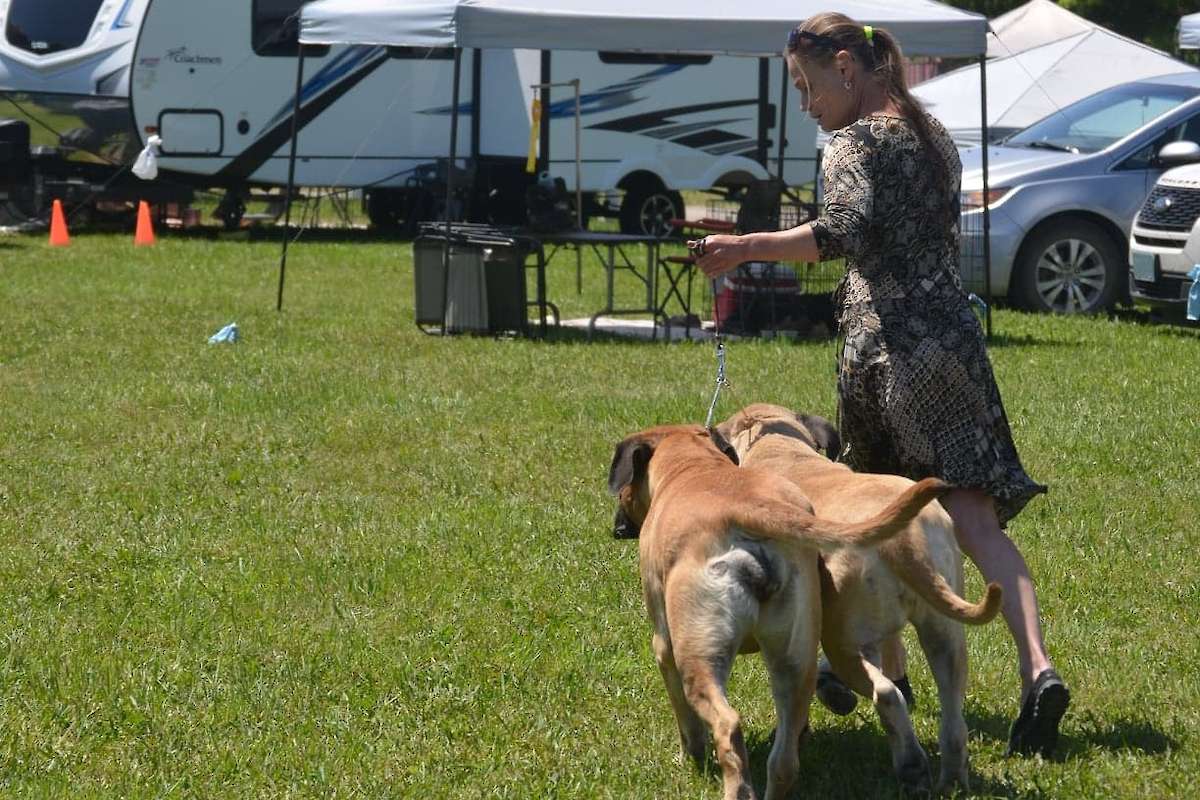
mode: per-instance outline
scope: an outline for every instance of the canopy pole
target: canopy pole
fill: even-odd
[[[290,219],[291,197],[294,189],[295,165],[297,154],[298,125],[301,108],[301,97],[304,61],[304,45],[298,41],[297,46],[298,56],[290,141],[287,188],[285,198],[285,226],[280,263],[277,296],[277,312],[281,312],[284,289],[287,254],[290,235]]]
[[[985,314],[986,339],[990,340],[992,336],[992,300],[990,231],[989,172],[989,135],[987,109],[987,75],[986,71],[987,57],[985,52],[979,57],[980,69],[980,78],[982,153],[982,202],[984,281],[984,293],[987,300]]]
[[[551,132],[550,123],[551,111],[550,107],[551,97],[551,51],[543,50],[540,53],[540,99],[542,111],[539,134],[540,156],[538,160],[539,173],[550,170],[550,146]]]
[[[461,47],[455,47],[453,65],[450,146],[449,161],[447,167],[446,192],[444,208],[445,218],[445,242],[443,252],[442,320],[441,333],[444,337],[447,333],[446,315],[448,300],[448,285],[450,258],[452,209],[454,185],[454,164],[457,154],[457,137],[460,99]]]
[[[781,60],[783,65],[779,106],[778,133],[779,138],[778,145],[778,176],[781,186],[784,185],[784,162],[786,143],[787,103],[790,86],[789,81],[790,76],[786,57]]]
[[[769,127],[768,123],[769,93],[769,59],[761,56],[758,60],[758,138],[756,160],[762,165],[764,169],[769,171],[768,162],[768,137]]]

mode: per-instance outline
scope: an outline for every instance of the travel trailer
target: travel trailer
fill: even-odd
[[[0,116],[28,124],[32,154],[32,179],[22,190],[11,193],[10,216],[37,216],[48,207],[51,196],[63,199],[69,204],[124,197],[161,195],[169,186],[143,186],[123,168],[133,163],[142,145],[134,126],[129,97],[129,74],[136,38],[149,0],[0,0]]]
[[[295,182],[299,186],[362,188],[372,222],[383,225],[410,225],[431,209],[448,154],[453,62],[449,51],[363,46],[338,46],[307,49],[298,80],[297,15],[301,0],[149,0],[130,75],[134,126],[143,139],[155,131],[163,140],[159,169],[201,185],[227,188],[221,215],[234,224],[244,207],[240,202],[253,187],[287,185],[292,125],[297,128]],[[525,189],[534,179],[525,167],[531,144],[532,101],[548,67],[551,83],[579,80],[580,145],[576,154],[576,100],[573,88],[555,85],[546,112],[551,123],[544,171],[575,192],[577,164],[587,213],[618,215],[623,230],[661,232],[666,220],[685,214],[680,190],[741,187],[778,172],[779,100],[787,88],[781,62],[748,58],[562,51],[486,50],[463,54],[457,167],[473,174],[472,214],[497,220],[524,209]],[[814,180],[815,127],[792,97],[787,109],[784,183],[795,186]],[[298,85],[300,112],[293,121]]]

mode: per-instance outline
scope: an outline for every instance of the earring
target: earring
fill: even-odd
[[[851,81],[847,80],[845,81],[844,82],[844,88],[847,92],[851,91],[852,87],[852,85]]]

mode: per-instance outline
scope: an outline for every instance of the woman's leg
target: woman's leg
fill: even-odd
[[[957,540],[963,552],[976,564],[986,581],[999,583],[1003,591],[1002,613],[1017,647],[1023,698],[1039,673],[1052,666],[1045,649],[1034,585],[1023,556],[1000,526],[991,496],[977,490],[955,489],[939,500],[954,520]]]
[[[1004,591],[1002,612],[1017,649],[1022,686],[1021,711],[1010,732],[1008,753],[1040,753],[1046,757],[1052,754],[1057,742],[1059,723],[1069,704],[1069,692],[1050,664],[1043,638],[1035,589],[1027,566],[1020,552],[1000,527],[992,498],[981,491],[957,489],[942,497],[941,502],[953,519],[959,546],[977,566],[987,581],[999,583]]]

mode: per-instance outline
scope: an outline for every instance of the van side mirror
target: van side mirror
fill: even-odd
[[[1191,141],[1184,140],[1167,143],[1158,151],[1157,160],[1160,165],[1167,168],[1200,162],[1200,144]]]

